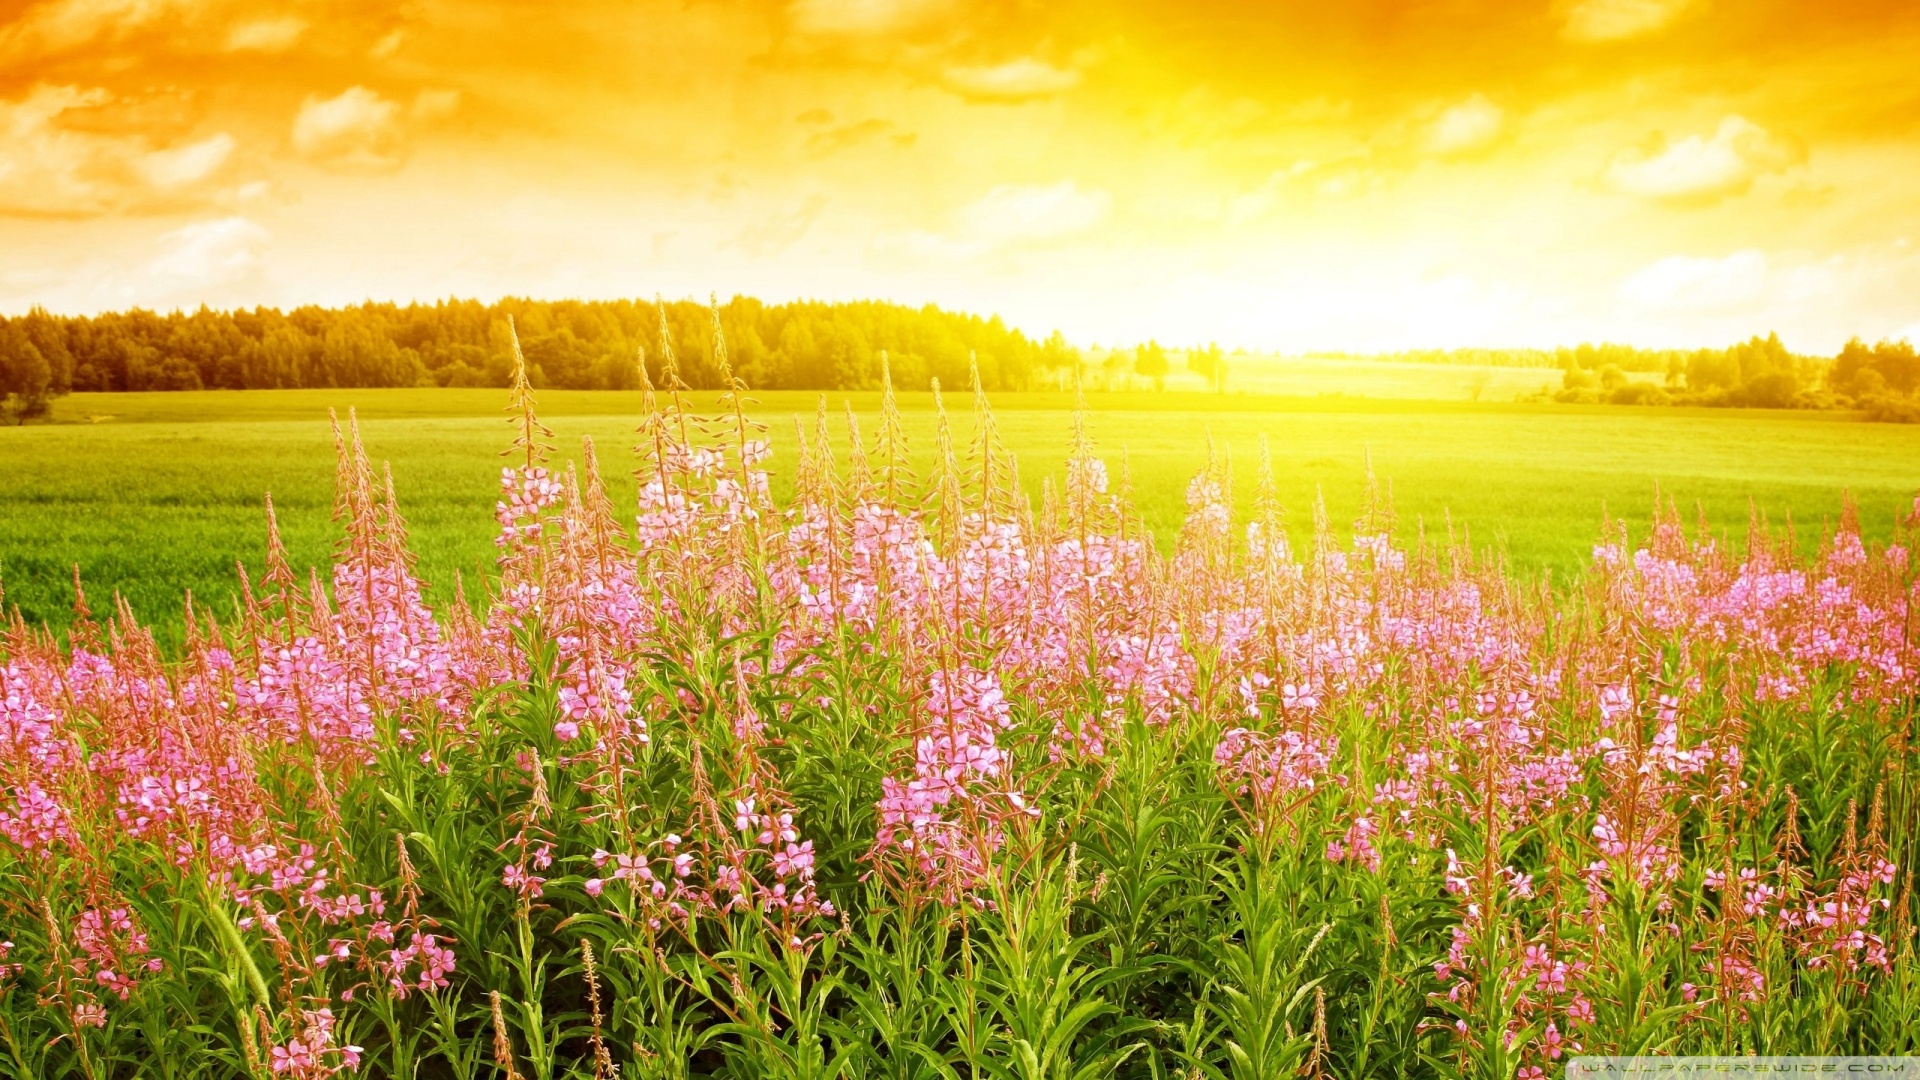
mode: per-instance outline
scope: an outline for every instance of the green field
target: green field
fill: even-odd
[[[1232,357],[1228,364],[1228,386],[1232,391],[1258,395],[1308,397],[1333,396],[1399,400],[1510,402],[1561,389],[1564,375],[1558,368],[1422,363],[1339,357],[1249,355]],[[1115,372],[1098,363],[1089,364],[1090,385],[1108,389],[1149,389],[1152,382],[1132,372],[1129,363]],[[1209,381],[1176,360],[1164,381],[1166,389],[1201,392],[1211,389]],[[1658,381],[1658,376],[1638,372],[1627,377],[1642,381]]]
[[[1358,510],[1367,456],[1392,491],[1403,526],[1442,530],[1446,515],[1480,547],[1500,549],[1520,568],[1565,576],[1586,559],[1605,511],[1627,520],[1643,536],[1657,489],[1738,538],[1753,501],[1777,523],[1789,514],[1809,541],[1853,493],[1870,536],[1885,536],[1920,484],[1920,427],[1866,424],[1837,414],[1319,398],[1263,398],[1172,393],[1094,395],[1092,429],[1114,471],[1125,448],[1142,513],[1164,542],[1177,531],[1187,482],[1205,461],[1209,441],[1230,458],[1243,513],[1265,437],[1295,532],[1308,528],[1317,492],[1342,532]],[[140,617],[176,637],[182,594],[189,589],[221,615],[231,610],[237,559],[257,566],[265,547],[260,495],[271,489],[288,544],[299,564],[324,564],[330,548],[333,453],[325,410],[357,407],[368,452],[388,461],[432,597],[446,599],[456,573],[485,574],[493,559],[491,510],[502,449],[510,439],[500,391],[341,390],[77,395],[58,401],[54,424],[0,429],[0,586],[30,622],[64,623],[76,563],[98,610],[119,590]],[[551,391],[540,395],[541,410],[563,448],[576,457],[582,435],[593,436],[622,506],[631,504],[630,451],[638,394]],[[1072,400],[1063,394],[998,396],[993,409],[1030,493],[1061,470]],[[772,426],[776,494],[791,480],[794,413],[812,420],[818,394],[761,394],[756,414]],[[935,421],[928,394],[901,395],[921,474],[926,472]],[[844,401],[851,401],[870,437],[879,405],[874,393],[830,395],[837,438]],[[963,450],[973,429],[969,402],[953,396],[951,422]]]

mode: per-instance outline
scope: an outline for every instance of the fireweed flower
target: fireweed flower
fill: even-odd
[[[1072,798],[1098,799],[1122,776],[1133,735],[1197,750],[1176,779],[1240,810],[1217,815],[1224,842],[1305,855],[1299,873],[1417,894],[1435,914],[1400,953],[1336,961],[1356,972],[1416,955],[1431,967],[1440,1051],[1506,1046],[1522,1075],[1548,1075],[1565,1056],[1614,1042],[1606,1027],[1628,903],[1644,903],[1664,992],[1692,1023],[1730,1022],[1783,987],[1839,987],[1835,1002],[1865,1002],[1901,963],[1904,874],[1886,811],[1822,809],[1821,839],[1755,840],[1751,821],[1813,822],[1775,784],[1805,716],[1856,724],[1827,750],[1883,743],[1909,715],[1916,672],[1911,544],[1870,544],[1850,518],[1804,549],[1758,537],[1743,554],[1661,517],[1643,544],[1607,534],[1572,595],[1525,589],[1482,559],[1400,545],[1379,506],[1340,544],[1322,512],[1297,552],[1270,500],[1242,535],[1233,530],[1224,468],[1196,477],[1176,549],[1162,556],[1105,466],[1078,442],[1063,487],[1031,507],[990,441],[941,455],[929,509],[899,455],[847,465],[809,455],[786,508],[769,498],[768,442],[745,418],[694,418],[667,378],[646,414],[635,504],[614,507],[588,448],[577,465],[550,464],[529,411],[496,503],[497,574],[441,613],[426,606],[396,502],[353,436],[340,439],[340,545],[331,571],[298,579],[270,522],[268,563],[231,621],[215,627],[198,612],[175,660],[123,610],[97,624],[83,604],[64,643],[18,626],[0,632],[0,870],[0,996],[70,1034],[133,1030],[155,981],[186,978],[206,959],[175,947],[150,912],[218,905],[263,973],[254,1046],[265,1070],[302,1079],[386,1066],[341,1033],[379,1031],[377,1006],[473,1012],[488,953],[511,951],[473,912],[506,911],[539,940],[577,915],[634,933],[674,964],[712,955],[716,922],[809,958],[821,935],[855,936],[834,903],[859,898],[861,875],[961,919],[980,919],[995,874],[1018,874],[1027,839],[1091,850]],[[425,875],[411,866],[432,831],[357,806],[446,782],[486,839]],[[481,891],[459,912],[432,890],[453,876]],[[1479,1031],[1471,1009],[1511,1001],[1507,1030]]]
[[[1010,710],[997,678],[991,672],[937,672],[930,678],[925,703],[927,722],[914,744],[913,771],[908,779],[884,778],[879,806],[880,826],[872,854],[882,858],[897,856],[930,892],[952,902],[981,885],[994,853],[1005,843],[1005,823],[1016,816],[1037,816],[1010,784],[1009,760],[997,739],[1011,724]]]

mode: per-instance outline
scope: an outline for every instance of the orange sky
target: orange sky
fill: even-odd
[[[938,0],[789,0],[543,4],[438,0],[381,4],[253,0],[0,0],[0,311],[423,299],[448,295],[884,297],[998,313],[1034,331],[1058,327],[1083,344],[1157,338],[1285,349],[1555,344],[1591,338],[1695,346],[1777,329],[1795,348],[1830,351],[1848,336],[1920,335],[1920,5],[1902,0],[1412,0],[1120,3]]]

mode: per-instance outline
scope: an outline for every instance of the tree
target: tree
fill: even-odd
[[[713,351],[713,313],[705,303],[675,302],[661,308],[643,301],[541,301],[509,297],[492,305],[454,299],[430,305],[365,303],[337,309],[308,305],[284,312],[270,308],[161,314],[139,310],[80,318],[54,316],[37,310],[14,321],[49,366],[49,394],[83,391],[360,386],[501,386],[510,372],[506,320],[513,317],[536,384],[571,389],[611,389],[637,385],[634,365],[643,346],[657,383],[665,355],[658,335],[663,317],[683,381],[697,389],[713,389],[721,382]],[[757,388],[868,389],[879,386],[879,352],[892,352],[897,387],[921,390],[933,376],[950,386],[965,385],[970,357],[976,357],[984,386],[992,391],[1027,389],[1046,372],[1077,366],[1080,357],[1059,334],[1035,340],[993,318],[878,302],[769,304],[738,296],[719,308],[733,373]],[[16,366],[28,360],[22,347],[1,361]]]
[[[1157,390],[1164,390],[1165,378],[1170,369],[1168,358],[1164,348],[1151,339],[1147,344],[1140,346],[1136,351],[1134,367],[1137,374],[1153,380]]]
[[[15,321],[0,328],[0,422],[10,422],[17,425],[48,412],[51,393],[52,367],[42,352],[29,338],[24,328]]]
[[[26,339],[38,350],[48,366],[48,393],[54,397],[71,392],[74,361],[67,340],[66,328],[40,306],[35,306],[19,322]]]
[[[1063,386],[1067,382],[1078,383],[1082,373],[1083,358],[1079,350],[1069,345],[1062,333],[1055,330],[1040,347],[1038,361],[1040,367],[1057,374],[1063,381]]]
[[[313,366],[317,343],[292,326],[284,324],[270,329],[252,351],[253,363],[247,373],[247,385],[251,388],[293,388],[305,385],[306,374]]]
[[[1225,355],[1217,343],[1210,343],[1205,349],[1192,349],[1187,352],[1187,367],[1207,381],[1215,392],[1222,392],[1224,388],[1226,369]]]

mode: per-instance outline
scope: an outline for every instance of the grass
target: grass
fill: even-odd
[[[1839,512],[1844,491],[1859,501],[1865,536],[1883,539],[1920,484],[1920,427],[1864,424],[1836,414],[1567,406],[1347,398],[1261,398],[1172,393],[1094,395],[1091,427],[1117,477],[1124,447],[1141,514],[1166,544],[1184,513],[1184,488],[1209,451],[1230,455],[1244,513],[1264,437],[1295,533],[1306,533],[1318,495],[1337,526],[1358,513],[1367,460],[1392,491],[1402,524],[1466,531],[1478,546],[1503,552],[1519,570],[1564,576],[1585,561],[1605,513],[1627,520],[1641,536],[1658,492],[1738,538],[1753,504],[1777,523],[1790,515],[1806,540]],[[492,566],[497,453],[509,440],[500,391],[330,390],[80,395],[58,401],[53,424],[0,430],[0,586],[29,622],[65,623],[76,563],[97,609],[117,592],[167,640],[177,640],[182,595],[188,591],[219,614],[231,610],[237,560],[257,567],[265,551],[260,495],[271,490],[296,565],[325,565],[337,532],[331,518],[334,465],[326,408],[357,408],[369,454],[388,462],[433,601],[448,599],[456,573],[483,574]],[[593,437],[621,505],[631,505],[632,483],[625,475],[638,394],[549,391],[538,400],[560,446],[577,459],[581,436]],[[996,395],[991,405],[1031,495],[1061,471],[1072,399],[1060,394]],[[769,392],[756,407],[775,444],[774,495],[792,478],[795,413],[811,425],[818,394]],[[936,419],[929,394],[901,396],[922,476],[930,463]],[[877,394],[829,394],[836,451],[844,449],[844,400],[873,435]],[[967,400],[948,396],[956,444],[964,450],[973,429]]]
[[[1232,391],[1263,395],[1292,396],[1339,396],[1399,400],[1507,402],[1561,389],[1563,372],[1556,368],[1421,363],[1336,357],[1248,355],[1228,358],[1228,385]],[[1131,372],[1130,360],[1111,372],[1100,363],[1090,366],[1089,377],[1104,388],[1144,387],[1148,382]],[[1166,387],[1184,391],[1207,391],[1211,384],[1176,357],[1165,381]],[[1629,379],[1658,382],[1661,376],[1633,372]]]

